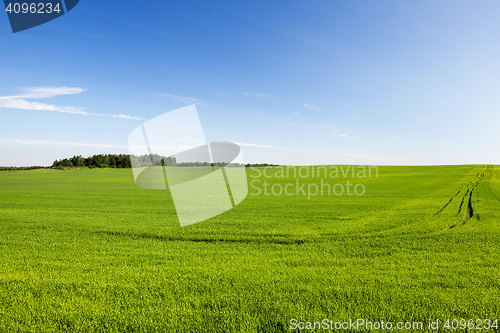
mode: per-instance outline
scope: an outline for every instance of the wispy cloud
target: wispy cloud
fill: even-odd
[[[256,94],[255,93],[256,97],[261,98],[275,98],[275,96],[267,94],[257,93]]]
[[[263,144],[243,143],[238,142],[234,142],[234,143],[244,147],[246,146],[249,147],[278,150],[286,151],[301,152],[315,153],[326,154],[335,154],[352,157],[358,158],[362,158],[376,160],[385,160],[386,158],[381,156],[369,155],[365,155],[352,153],[348,153],[339,151],[332,149],[322,150],[291,148],[286,148]]]
[[[175,101],[188,104],[193,104],[209,106],[221,107],[223,105],[212,104],[200,99],[175,95],[162,93],[161,96],[169,97]]]
[[[40,99],[63,95],[68,95],[77,94],[87,91],[83,88],[73,87],[66,87],[28,87],[23,89],[23,93],[19,95],[11,96],[0,96],[0,100],[17,99]]]
[[[316,150],[304,149],[292,148],[280,147],[271,145],[261,144],[246,143],[234,142],[236,144],[245,147],[251,147],[267,149],[279,150],[288,151],[292,151],[296,152],[298,151],[305,152],[309,152],[326,153],[330,151],[327,151]]]
[[[359,115],[355,115],[354,117],[356,120],[371,121],[367,118],[358,116]]]
[[[320,129],[334,130],[338,130],[338,128],[332,127],[334,126],[322,125],[312,125],[304,123],[300,123],[285,121],[280,121],[283,123],[291,125],[309,128]],[[354,136],[350,136],[346,134],[330,133],[334,136],[346,138],[359,140],[359,137]]]
[[[356,137],[349,136],[345,134],[341,134],[333,133],[334,136],[346,138],[359,140],[358,139],[360,138]]]
[[[258,98],[276,98],[276,96],[275,95],[260,93],[250,93],[245,91],[245,92],[242,93],[246,96],[254,96]]]
[[[181,96],[174,95],[170,94],[161,94],[159,95],[165,96],[171,98],[176,101],[188,104],[199,103],[203,103],[205,102],[199,99]]]
[[[300,123],[285,121],[280,121],[280,122],[291,125],[303,127],[309,128],[322,129],[339,129],[337,128],[332,126],[326,125],[312,125],[305,123]]]
[[[123,119],[136,120],[144,120],[144,118],[136,117],[127,115],[119,114],[120,115],[110,114],[111,115],[92,113],[88,113],[88,115],[92,116],[107,117]]]
[[[235,144],[242,146],[255,147],[260,148],[273,149],[282,150],[285,148],[281,148],[276,146],[262,144],[258,144],[246,143],[235,142]]]
[[[77,34],[93,38],[100,39],[108,39],[108,37],[107,37],[96,35],[80,32],[77,33]]]
[[[87,143],[63,141],[37,140],[15,139],[9,138],[1,138],[0,142],[5,142],[14,144],[27,145],[32,145],[55,146],[74,146],[93,147],[116,148],[128,148],[128,146],[118,145],[107,144]]]
[[[332,152],[334,152],[343,155],[353,157],[362,158],[375,159],[380,160],[384,160],[385,158],[381,156],[365,155],[351,153],[347,153],[338,151],[331,149],[329,150]]]
[[[125,115],[116,115],[112,114],[108,115],[103,114],[91,113],[85,112],[83,107],[63,106],[59,106],[27,100],[30,99],[43,99],[57,96],[78,94],[86,91],[86,89],[75,87],[28,87],[30,88],[25,88],[21,94],[12,96],[0,96],[0,108],[28,110],[48,111],[64,113],[93,116],[108,117],[138,120],[143,120],[142,118]]]
[[[215,92],[212,91],[211,93],[216,96],[221,97],[227,98],[231,98],[232,97],[228,95]]]
[[[334,128],[330,126],[319,126],[311,125],[304,123],[298,123],[286,121],[280,121],[280,122],[291,125],[304,127],[311,128]]]
[[[0,138],[0,142],[11,143],[9,144],[27,145],[50,146],[63,146],[86,147],[115,148],[120,148],[127,149],[131,146],[123,145],[105,144],[95,143],[64,141],[38,140],[23,139],[5,138]],[[324,151],[303,149],[291,148],[285,148],[271,145],[263,144],[245,143],[237,142],[233,142],[239,146],[248,147],[252,147],[266,149],[289,151],[300,151],[307,152],[328,153],[334,150]],[[159,146],[154,149],[169,149],[184,150],[192,148],[192,146],[185,146],[165,147]],[[142,146],[132,146],[134,147],[143,148]],[[199,141],[195,140],[184,140],[187,141]]]
[[[8,99],[0,98],[0,108],[20,109],[25,110],[32,110],[51,111],[63,113],[79,114],[83,115],[87,115],[88,113],[83,111],[82,112],[83,108],[69,107],[63,107],[42,103],[34,102],[30,102],[23,99],[14,99],[16,98]]]
[[[305,106],[307,108],[315,109],[316,110],[321,109],[318,107],[310,104],[304,103],[302,103],[304,107]]]
[[[299,113],[297,112],[295,112],[294,115],[299,115]]]

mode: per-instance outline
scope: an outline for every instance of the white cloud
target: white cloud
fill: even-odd
[[[363,158],[371,159],[384,160],[385,158],[381,156],[365,155],[349,153],[342,152],[331,149],[329,150],[332,152],[334,152],[343,155],[352,157]]]
[[[30,87],[24,88],[24,92],[20,95],[10,96],[0,96],[0,100],[19,99],[37,99],[48,98],[61,95],[67,95],[78,94],[87,90],[83,88],[73,87],[61,87]]]
[[[219,97],[230,98],[231,98],[231,96],[215,92],[211,92],[212,94]]]
[[[273,145],[259,144],[247,143],[233,142],[236,144],[240,146],[253,147],[257,148],[270,149],[276,150],[291,151],[312,152],[325,153],[325,151],[317,150],[302,149],[292,148],[286,148],[274,146]]]
[[[299,115],[299,113],[297,112],[295,112],[294,115]]]
[[[1,142],[5,142],[9,143],[25,145],[41,145],[48,146],[46,145],[57,146],[75,146],[94,147],[117,148],[128,148],[128,146],[116,145],[107,144],[85,143],[76,142],[62,141],[37,140],[14,139],[8,138],[0,139]]]
[[[250,94],[247,92],[243,92],[244,95],[248,96]]]
[[[89,34],[81,32],[77,32],[77,34],[78,34],[89,37],[99,39],[108,39],[108,37],[101,36],[97,35]]]
[[[0,108],[20,109],[27,110],[34,110],[51,111],[63,113],[67,113],[87,115],[89,113],[83,112],[83,108],[69,107],[61,107],[53,105],[49,105],[44,103],[32,102],[27,101],[23,99],[8,99],[0,98]]]
[[[354,137],[344,134],[341,134],[333,133],[334,136],[345,138],[359,140],[359,137],[354,136]]]
[[[357,115],[356,115],[353,117],[357,120],[370,121],[368,118],[361,117]]]
[[[118,114],[120,115],[109,114],[111,115],[93,113],[87,114],[91,116],[105,117],[118,118],[122,119],[139,120],[144,120],[144,118],[137,117],[126,115]]]
[[[326,125],[319,126],[317,125],[313,125],[302,123],[298,123],[286,121],[280,121],[280,122],[291,125],[304,127],[318,129],[336,129],[335,127]],[[346,138],[355,139],[359,139],[358,137],[354,137],[344,134],[333,133],[330,135]]]
[[[223,105],[211,104],[209,103],[199,99],[188,97],[174,95],[170,94],[166,94],[162,93],[161,96],[165,96],[170,98],[178,102],[189,104],[193,104],[209,106],[221,107]]]
[[[172,98],[173,99],[176,101],[188,104],[200,103],[204,103],[202,100],[194,98],[180,96],[168,94],[160,94],[160,95]]]
[[[343,156],[351,157],[356,158],[361,158],[373,160],[386,160],[386,158],[381,156],[369,155],[356,154],[352,153],[347,153],[339,151],[333,149],[321,150],[308,149],[288,148],[279,147],[270,145],[246,143],[234,142],[234,143],[244,147],[245,146],[249,147],[253,147],[267,149],[295,152],[300,152],[320,154],[335,154]]]
[[[318,110],[319,108],[319,107],[309,104],[305,103],[301,103],[307,108],[310,108]]]
[[[84,112],[82,107],[63,106],[64,107],[42,103],[26,101],[29,99],[41,99],[64,95],[70,95],[77,94],[87,91],[83,88],[73,87],[66,87],[33,87],[25,88],[22,94],[13,96],[0,96],[0,108],[47,111],[84,115],[129,119],[138,120],[144,120],[141,118],[124,115],[108,115]]]
[[[286,121],[281,121],[279,122],[291,125],[304,127],[311,128],[334,128],[331,126],[319,126],[311,125],[303,123],[298,123]]]
[[[126,119],[135,120],[144,120],[143,118],[137,117],[126,115],[118,114],[120,115],[111,115],[111,117],[116,118]]]
[[[256,147],[261,148],[272,149],[276,149],[281,150],[284,148],[276,147],[278,146],[266,145],[258,144],[246,143],[242,143],[236,142],[234,143],[240,146]]]
[[[135,146],[106,144],[64,141],[37,140],[22,139],[4,138],[0,138],[0,142],[11,143],[9,144],[28,145],[51,146],[62,146],[85,147],[115,148],[122,148],[126,149],[133,148],[145,148],[142,146]],[[173,150],[184,151],[193,148],[193,145],[179,146],[160,146],[158,145],[153,147],[154,151],[160,154],[162,150],[172,151]],[[202,143],[204,141],[190,140],[183,140],[186,141],[196,141]]]
[[[275,98],[275,96],[267,94],[256,93],[255,95],[259,98]]]

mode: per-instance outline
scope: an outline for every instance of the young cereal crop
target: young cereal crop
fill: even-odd
[[[300,331],[292,323],[318,322],[327,319],[338,323],[359,319],[376,322],[423,322],[423,333],[429,322],[439,320],[441,331],[460,331],[443,327],[447,319],[500,320],[500,166],[466,165],[462,166],[380,167],[369,177],[361,177],[351,169],[335,177],[321,169],[313,177],[310,165],[308,178],[280,172],[280,168],[247,168],[249,191],[247,198],[233,209],[206,221],[180,228],[169,191],[145,190],[136,186],[130,169],[54,170],[0,171],[0,332],[59,332],[124,332],[279,332]],[[328,183],[331,192],[336,184],[344,186],[343,194],[326,193]],[[347,182],[352,185],[350,195],[346,191]]]

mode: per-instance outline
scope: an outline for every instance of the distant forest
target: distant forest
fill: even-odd
[[[77,167],[100,168],[131,168],[131,160],[129,155],[121,154],[117,155],[111,154],[101,154],[99,155],[94,155],[91,157],[84,158],[81,155],[54,161],[52,167],[53,168],[64,168]]]
[[[0,165],[0,171],[4,171],[19,170],[29,170],[44,169],[48,169],[51,167],[43,166],[38,166],[20,167],[1,167]]]
[[[267,164],[268,163],[260,164],[220,163],[194,162],[186,162],[178,163],[174,156],[166,157],[155,154],[138,156],[134,155],[118,154],[120,155],[108,154],[101,154],[85,158],[81,156],[81,155],[54,161],[51,167],[57,169],[82,167],[95,168],[131,168],[132,166],[137,167],[145,167],[153,165],[159,166],[163,165],[168,166],[186,167],[203,166],[221,166],[225,165],[227,167],[256,167],[277,166],[279,165]]]
[[[185,162],[181,163],[177,162],[173,156],[167,157],[154,154],[150,155],[141,155],[141,156],[122,154],[101,154],[85,158],[80,155],[54,161],[52,166],[32,166],[16,167],[0,166],[0,171],[23,170],[48,169],[88,168],[132,168],[132,164],[135,167],[145,167],[153,165],[159,166],[163,165],[170,166],[184,167],[203,166],[223,166],[223,163],[192,162],[187,163]],[[280,165],[267,163],[257,164],[224,163],[225,167],[259,167],[278,166]]]

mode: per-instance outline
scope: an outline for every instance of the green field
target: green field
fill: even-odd
[[[130,169],[0,171],[0,332],[115,331],[155,332],[289,332],[292,318],[300,322],[320,321],[327,318],[335,322],[361,318],[373,321],[424,322],[439,320],[441,328],[446,319],[500,319],[500,166],[468,165],[463,166],[378,167],[378,177],[364,178],[352,177],[352,173],[335,178],[321,176],[324,184],[363,183],[365,195],[295,195],[264,195],[263,180],[275,186],[275,190],[298,181],[293,176],[277,177],[278,168],[267,170],[268,178],[252,169],[247,169],[249,182],[257,179],[246,200],[231,210],[209,220],[180,228],[169,191],[142,189],[136,186]],[[304,184],[321,184],[316,175],[299,181]],[[256,185],[263,192],[256,197]]]

